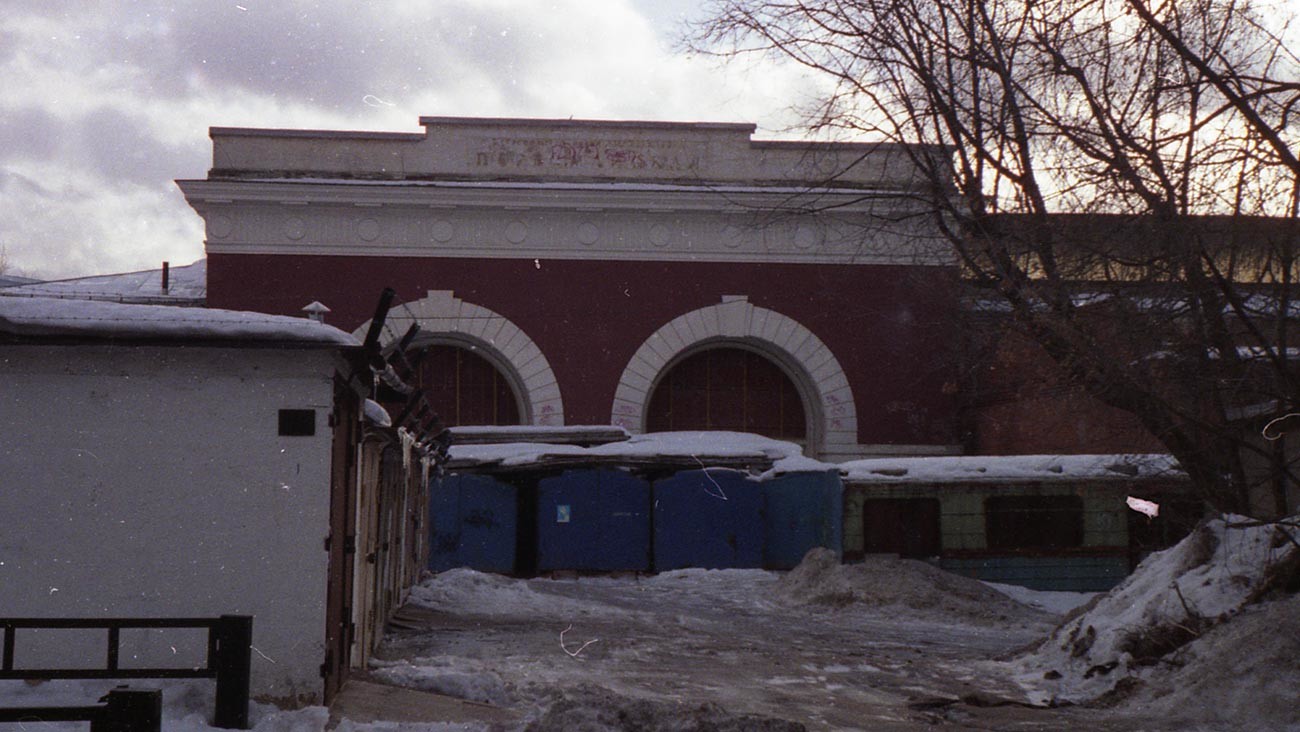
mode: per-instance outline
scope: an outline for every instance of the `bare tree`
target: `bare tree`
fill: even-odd
[[[696,50],[727,55],[766,53],[796,61],[833,81],[833,91],[807,112],[811,128],[863,138],[943,147],[952,157],[916,153],[912,160],[928,182],[926,199],[930,217],[954,248],[969,286],[1001,302],[1011,322],[1045,351],[1063,373],[1103,403],[1131,413],[1177,457],[1203,496],[1219,509],[1264,514],[1286,511],[1286,484],[1296,482],[1287,452],[1243,426],[1248,415],[1300,412],[1300,382],[1291,364],[1300,204],[1300,165],[1295,150],[1298,63],[1269,25],[1277,17],[1245,0],[717,0],[691,41]],[[1275,487],[1267,506],[1251,498],[1261,483]]]

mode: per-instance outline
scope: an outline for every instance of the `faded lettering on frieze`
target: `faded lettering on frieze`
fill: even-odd
[[[641,140],[567,140],[516,138],[493,138],[474,154],[474,166],[482,168],[509,169],[572,169],[634,171],[659,171],[675,173],[692,173],[698,170],[700,156],[697,147],[667,142],[652,142]]]

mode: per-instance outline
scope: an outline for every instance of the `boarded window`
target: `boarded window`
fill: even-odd
[[[1056,549],[1082,546],[1083,540],[1083,501],[1078,495],[1051,496],[1001,496],[987,498],[984,504],[988,549],[1017,550]]]
[[[759,354],[740,348],[716,348],[693,354],[675,365],[659,382],[650,401],[647,416],[647,430],[651,432],[679,430],[728,430],[754,433],[774,438],[801,441],[807,438],[803,403],[792,381],[778,366]]]
[[[904,557],[932,557],[940,555],[940,504],[938,498],[910,498],[906,499],[867,499],[863,504],[864,552],[897,554]]]
[[[432,345],[413,355],[418,361],[418,386],[423,389],[430,404],[448,426],[469,425],[520,425],[518,401],[508,381],[491,362],[469,349],[450,345]]]

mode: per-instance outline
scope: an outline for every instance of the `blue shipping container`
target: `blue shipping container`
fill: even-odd
[[[538,482],[537,537],[537,570],[542,571],[567,570],[602,571],[647,571],[650,567],[650,484],[623,470],[602,469],[598,470],[573,470]]]
[[[517,491],[515,487],[488,476],[471,474],[451,474],[432,482],[430,488],[430,570],[438,572],[457,567],[507,574],[514,572],[516,559]]]
[[[790,569],[798,565],[809,550],[815,547],[827,547],[842,556],[843,515],[843,489],[838,471],[789,473],[762,483],[765,502],[763,567],[770,569]]]
[[[654,483],[654,568],[659,571],[690,567],[715,568],[759,568],[763,558],[763,493],[759,484],[738,471],[726,469],[685,471]]]

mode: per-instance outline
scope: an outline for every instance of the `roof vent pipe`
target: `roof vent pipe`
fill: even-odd
[[[306,317],[320,323],[324,323],[326,313],[331,312],[329,308],[318,301],[314,301],[301,309],[307,314]]]
[[[161,274],[161,291],[166,294],[169,290],[169,262],[163,260]]]

